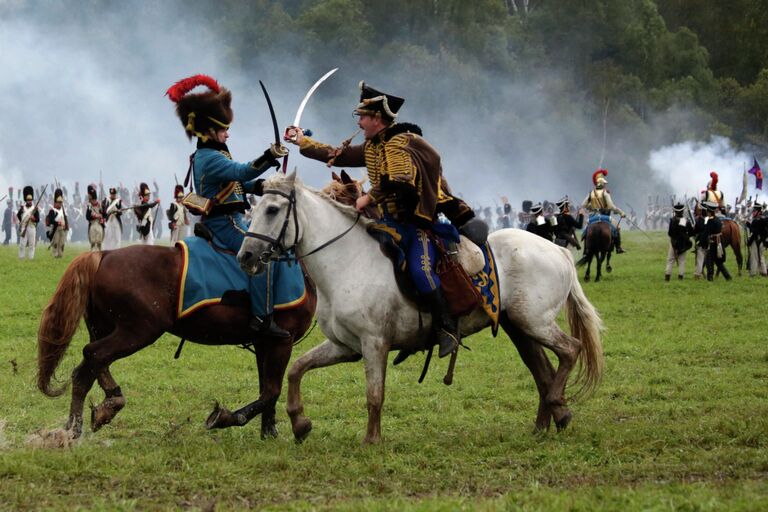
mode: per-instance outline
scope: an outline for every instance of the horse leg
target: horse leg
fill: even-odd
[[[91,428],[93,432],[97,431],[103,426],[110,423],[121,409],[125,406],[126,400],[120,388],[112,376],[108,366],[101,370],[96,377],[100,387],[104,390],[105,394],[104,400],[96,406],[91,408]]]
[[[584,278],[585,281],[588,282],[590,281],[590,275],[591,265],[593,257],[593,253],[589,252],[587,258],[587,266]]]
[[[738,276],[742,276],[743,258],[740,243],[736,243],[735,240],[732,243],[732,247],[737,264]]]
[[[287,409],[292,425],[292,430],[297,441],[302,441],[310,432],[312,428],[312,422],[303,415],[304,411],[301,395],[301,380],[304,374],[311,369],[329,366],[342,362],[350,362],[359,360],[362,356],[349,348],[326,339],[325,341],[312,349],[295,361],[288,373],[288,386]]]
[[[381,412],[384,400],[387,357],[389,347],[379,339],[362,340],[362,350],[365,363],[366,387],[368,418],[367,432],[362,444],[378,444],[381,439]]]
[[[281,392],[282,381],[292,350],[292,340],[288,339],[282,342],[257,345],[256,353],[260,393],[257,400],[239,409],[233,413],[217,404],[213,411],[206,420],[206,428],[210,429],[234,426],[244,426],[257,415],[262,414],[261,438],[277,437],[278,433],[275,424],[275,405]]]
[[[85,359],[72,371],[72,395],[69,416],[65,428],[72,433],[73,438],[78,439],[82,434],[84,401],[96,378],[86,359]]]
[[[597,270],[595,280],[595,282],[599,282],[601,277],[602,265],[604,257],[604,253],[598,251],[596,258],[597,258]]]
[[[565,429],[571,420],[573,416],[566,406],[565,389],[569,375],[576,362],[582,347],[582,341],[563,332],[555,323],[550,326],[529,334],[537,342],[553,351],[558,359],[558,366],[552,383],[547,393],[546,402],[551,407],[554,420],[558,431]]]
[[[606,272],[610,273],[612,272],[612,268],[610,262],[612,251],[608,251],[606,257]]]
[[[554,378],[555,371],[540,345],[536,344],[533,339],[513,324],[506,313],[502,312],[499,319],[500,324],[517,348],[521,358],[528,368],[534,378],[539,395],[539,403],[535,426],[537,432],[549,430],[552,414],[546,400],[548,391]]]

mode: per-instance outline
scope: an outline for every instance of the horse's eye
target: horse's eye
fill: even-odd
[[[279,211],[279,207],[275,206],[269,206],[266,210],[266,214],[269,215],[276,215]]]

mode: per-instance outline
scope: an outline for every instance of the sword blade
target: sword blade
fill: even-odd
[[[275,145],[279,147],[280,143],[279,134],[277,122],[273,106],[269,95],[262,81],[258,80],[261,87],[267,103],[270,113],[273,126],[275,141]]]
[[[329,77],[339,69],[335,68],[326,73],[319,79],[315,83],[308,91],[300,104],[298,109],[292,126],[299,127],[302,115],[307,103],[309,99],[318,87]]]

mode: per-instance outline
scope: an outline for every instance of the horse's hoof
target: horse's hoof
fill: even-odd
[[[312,422],[307,418],[298,418],[294,423],[292,428],[295,439],[299,443],[303,442],[312,430]]]
[[[274,424],[267,426],[262,426],[261,433],[261,439],[264,440],[271,438],[276,438],[279,436],[279,432]]]
[[[212,429],[225,428],[233,426],[238,424],[236,416],[232,412],[225,408],[220,406],[217,401],[214,407],[214,409],[209,415],[205,422],[206,429],[210,430]]]
[[[560,418],[555,420],[555,424],[558,432],[565,430],[571,421],[573,416],[571,411],[569,410]]]
[[[607,268],[606,266],[606,272],[611,273],[612,271],[612,267],[608,266]]]
[[[587,282],[591,281],[590,280],[590,276],[586,275],[584,277],[584,281]]]
[[[366,436],[362,442],[363,447],[364,446],[375,445],[380,443],[381,441],[381,437],[377,435],[378,436]]]

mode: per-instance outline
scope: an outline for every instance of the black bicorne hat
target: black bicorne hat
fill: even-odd
[[[365,81],[360,81],[360,102],[354,112],[359,115],[379,115],[394,122],[397,117],[397,113],[404,103],[405,99],[385,93],[384,93],[365,84]]]

